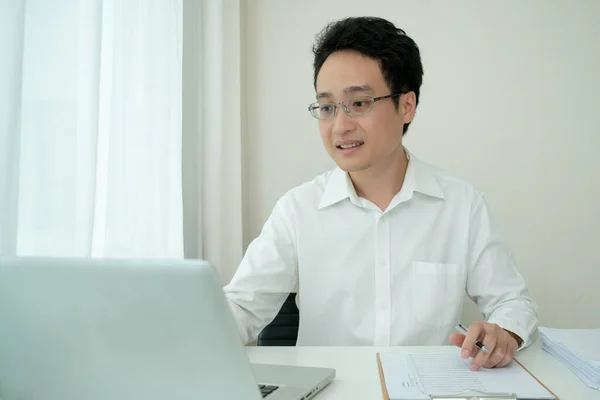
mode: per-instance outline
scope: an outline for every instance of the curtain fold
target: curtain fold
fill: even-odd
[[[22,89],[22,71],[25,7],[25,0],[0,0],[0,48],[5,53],[0,59],[0,254],[15,254],[17,246],[17,219],[19,183],[18,179],[20,155],[21,126],[20,121]]]
[[[186,22],[184,36],[184,81],[188,86],[184,88],[184,165],[185,257],[190,258],[204,258],[217,268],[224,284],[228,282],[237,268],[243,253],[243,172],[242,45],[242,3],[238,0],[185,0],[184,5]]]

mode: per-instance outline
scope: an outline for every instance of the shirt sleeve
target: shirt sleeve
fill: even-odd
[[[538,322],[538,307],[530,296],[524,279],[517,269],[510,250],[491,214],[485,196],[479,195],[472,206],[469,237],[469,257],[468,264],[470,268],[467,280],[467,294],[477,305],[485,320],[490,323],[495,323],[504,329],[513,332],[523,340],[520,349],[527,347],[534,340]]]
[[[278,201],[272,213],[264,225],[260,234],[249,246],[239,266],[230,283],[223,289],[238,327],[242,341],[246,344],[255,340],[264,327],[274,319],[290,292],[296,292],[298,280],[296,242],[293,213],[293,205],[289,193]]]

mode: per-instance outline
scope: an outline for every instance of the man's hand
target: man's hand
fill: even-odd
[[[461,334],[452,334],[449,338],[452,344],[462,348],[461,356],[465,359],[469,357],[473,357],[470,367],[473,370],[477,370],[482,367],[489,368],[506,366],[512,361],[520,344],[523,340],[513,333],[505,330],[496,324],[486,323],[482,321],[476,321],[468,328],[466,336]],[[487,353],[479,349],[474,343],[479,338],[488,349]]]

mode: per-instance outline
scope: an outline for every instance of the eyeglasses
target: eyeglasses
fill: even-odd
[[[398,93],[379,97],[364,96],[354,97],[348,99],[344,101],[336,102],[316,102],[311,104],[308,109],[313,117],[320,120],[328,120],[333,118],[337,115],[338,105],[341,105],[346,113],[350,116],[359,116],[369,113],[374,107],[375,102],[382,100],[399,96],[404,93]]]

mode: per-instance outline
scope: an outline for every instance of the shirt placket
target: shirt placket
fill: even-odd
[[[390,290],[391,286],[390,281],[390,236],[389,223],[386,214],[377,215],[375,242],[376,249],[375,254],[375,332],[374,345],[385,346],[390,346],[390,341],[391,299]]]

